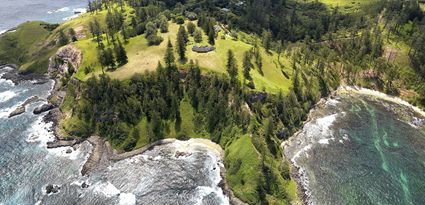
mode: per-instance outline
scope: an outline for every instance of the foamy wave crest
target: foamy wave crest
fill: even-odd
[[[0,103],[5,102],[11,99],[17,95],[18,94],[12,91],[6,91],[1,93],[0,94]]]
[[[117,195],[120,194],[120,190],[115,187],[112,183],[108,181],[109,182],[104,183],[104,182],[97,183],[94,185],[93,186],[93,191],[96,193],[105,195],[107,197],[112,197]]]
[[[119,205],[135,205],[136,203],[136,196],[134,194],[130,193],[121,193],[119,197]]]
[[[320,118],[316,120],[318,126],[322,133],[322,135],[332,135],[332,130],[331,132],[330,127],[334,122],[335,121],[338,114],[331,114],[333,115],[326,116],[322,118]]]
[[[87,9],[85,8],[77,8],[72,10],[74,11],[72,12],[86,13],[87,11]]]
[[[47,146],[47,142],[53,141],[55,137],[54,136],[52,132],[50,130],[53,125],[52,121],[48,123],[44,122],[43,121],[43,117],[39,115],[39,118],[31,125],[29,130],[27,131],[28,133],[28,138],[25,140],[30,143],[36,143],[36,142],[40,143],[40,146]]]
[[[14,83],[10,80],[5,79],[1,78],[7,73],[0,73],[0,84],[8,84],[10,86],[14,86]],[[13,68],[7,67],[1,68],[4,70],[9,71]]]
[[[16,105],[12,107],[8,108],[0,109],[0,118],[7,118],[12,111],[17,109],[18,107],[22,102],[21,102]]]
[[[75,14],[71,16],[63,18],[64,21],[68,21],[78,17],[80,15],[87,12],[88,11],[84,8],[76,8],[78,9],[73,9],[73,11]]]
[[[75,160],[80,158],[81,156],[81,150],[79,149],[74,150],[72,147],[60,147],[58,148],[48,149],[49,153],[56,155],[54,156],[62,157],[66,157],[70,159],[71,160]],[[71,152],[69,153],[67,153],[68,149],[71,149]]]

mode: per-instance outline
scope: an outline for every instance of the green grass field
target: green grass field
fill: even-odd
[[[162,61],[168,39],[175,45],[179,25],[170,22],[169,32],[159,34],[165,39],[159,46],[148,46],[148,42],[143,35],[138,36],[131,38],[125,46],[129,62],[125,65],[111,72],[106,73],[112,77],[122,80],[130,79],[136,73],[143,73],[147,71],[154,71],[160,61]],[[187,47],[187,59],[197,61],[204,72],[226,73],[226,68],[227,52],[229,49],[233,50],[238,61],[240,79],[242,79],[242,59],[244,52],[252,48],[252,45],[246,43],[240,40],[233,40],[229,37],[222,39],[223,32],[222,31],[216,41],[216,50],[212,52],[202,54],[196,53],[191,50],[194,43],[193,37],[191,37]],[[260,75],[257,68],[252,70],[251,74],[257,90],[264,90],[275,93],[280,91],[287,92],[291,84],[291,80],[286,78],[282,72],[282,70],[291,76],[292,72],[290,66],[289,60],[282,55],[279,64],[277,56],[274,52],[268,53],[263,49],[261,49],[264,76]],[[97,60],[96,44],[92,38],[86,38],[75,43],[83,52],[83,61],[81,67],[75,76],[81,80],[87,79],[92,73],[86,74],[82,68],[89,67],[94,68],[94,74],[98,75],[102,73],[101,67]],[[204,42],[198,45],[206,45],[207,37],[204,33],[203,38]],[[184,68],[185,64],[179,63],[179,67]],[[82,17],[87,20],[92,19],[87,16]],[[76,23],[69,23],[71,24],[80,25]],[[283,64],[282,68],[280,64]]]
[[[375,1],[377,0],[319,0],[319,2],[321,2],[327,5],[331,8],[334,8],[339,7],[340,11],[346,13],[354,12],[359,11],[360,8],[366,5]]]

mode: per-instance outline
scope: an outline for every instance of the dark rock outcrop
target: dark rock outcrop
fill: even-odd
[[[56,107],[54,105],[49,103],[50,104],[44,104],[38,107],[33,110],[33,114],[36,114],[37,115],[50,110]]]
[[[19,106],[14,111],[10,113],[8,117],[11,118],[15,116],[19,115],[25,112],[26,111],[26,107],[27,105],[36,101],[40,99],[39,98],[38,96],[33,96],[29,98],[28,98],[24,103]]]
[[[248,93],[247,99],[247,103],[251,105],[255,103],[256,102],[263,102],[267,99],[268,95],[267,93],[263,92],[253,92],[249,94]]]
[[[56,140],[51,142],[47,142],[47,148],[54,148],[63,147],[74,146],[74,145],[79,143],[80,141],[74,139],[72,140]]]
[[[85,182],[83,182],[81,186],[83,188],[88,188],[90,186]]]
[[[45,189],[46,190],[46,194],[58,193],[60,189],[60,186],[56,185],[48,184]]]
[[[67,45],[67,46],[60,48],[54,56],[49,59],[49,63],[48,72],[51,76],[58,76],[56,75],[64,76],[69,73],[74,73],[77,71],[81,64],[82,60],[82,52],[76,47],[72,45]]]
[[[13,64],[7,64],[3,65],[0,65],[0,69],[8,69],[6,73],[0,78],[12,81],[15,85],[16,85],[23,81],[33,80],[37,82],[48,82],[48,78],[45,76],[40,74],[28,73],[27,74],[23,73],[19,73],[18,68],[18,66]]]

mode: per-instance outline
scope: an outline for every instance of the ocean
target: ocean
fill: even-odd
[[[87,175],[83,176],[81,172],[83,165],[92,151],[92,145],[86,141],[80,144],[74,149],[70,147],[47,149],[47,142],[55,139],[51,131],[52,123],[42,121],[45,114],[35,115],[31,112],[37,107],[46,102],[55,82],[51,81],[39,85],[35,80],[23,81],[16,85],[12,82],[1,78],[11,68],[2,68],[0,72],[0,205],[30,204],[100,204],[104,205],[113,204],[127,205],[144,204],[208,204],[212,205],[229,204],[229,198],[225,195],[219,184],[222,180],[220,170],[224,168],[220,153],[201,142],[192,140],[188,141],[178,141],[165,145],[158,146],[139,155],[116,162],[107,161],[96,168]],[[10,113],[32,96],[38,96],[40,100],[29,104],[23,114],[9,118]],[[47,193],[47,186],[59,187],[57,193]]]
[[[74,11],[75,12],[83,12],[87,6],[87,0],[0,0],[0,33],[12,28],[26,21],[39,20],[45,21],[51,23],[58,23],[62,22],[75,15]]]
[[[284,143],[285,154],[298,169],[299,179],[306,191],[307,204],[341,204],[364,205],[373,204],[400,205],[425,204],[425,117],[413,110],[411,106],[399,99],[396,103],[373,96],[384,94],[376,92],[366,91],[374,95],[347,92],[329,100],[310,113],[310,121],[306,123],[303,129],[288,142]]]

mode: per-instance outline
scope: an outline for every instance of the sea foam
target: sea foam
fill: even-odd
[[[29,130],[27,130],[28,134],[28,138],[26,140],[27,142],[32,143],[38,142],[41,147],[43,147],[47,146],[47,142],[52,141],[54,140],[54,136],[52,132],[50,130],[53,124],[52,122],[43,122],[43,117],[39,116],[35,122],[30,126]]]
[[[12,91],[4,91],[6,92],[1,92],[0,95],[0,103],[5,102],[11,99],[17,95],[18,94]]]
[[[93,191],[96,193],[105,195],[107,197],[112,197],[117,195],[120,194],[120,190],[115,187],[112,183],[108,181],[109,182],[103,183],[98,183],[93,186]]]
[[[135,205],[136,203],[136,196],[134,194],[130,193],[121,193],[119,197],[119,205]]]

